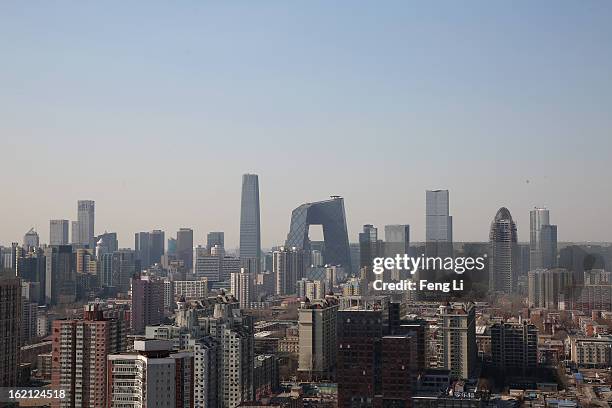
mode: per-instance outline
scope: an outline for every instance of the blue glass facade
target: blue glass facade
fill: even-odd
[[[310,225],[321,225],[323,230],[325,251],[325,257],[324,262],[328,264],[341,265],[345,267],[347,271],[351,271],[351,261],[348,238],[346,219],[343,199],[339,197],[334,197],[329,200],[304,204],[293,210],[292,215],[290,229],[286,242],[286,247],[294,247],[302,249],[306,251],[310,251],[310,240],[308,235]]]

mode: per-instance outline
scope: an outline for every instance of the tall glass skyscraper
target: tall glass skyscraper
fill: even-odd
[[[490,239],[492,258],[490,262],[489,289],[494,292],[498,292],[511,293],[516,285],[517,265],[517,228],[508,209],[502,206],[497,212],[491,224],[489,237]]]
[[[426,190],[426,242],[452,242],[452,218],[449,214],[449,190]]]
[[[183,260],[185,268],[189,271],[191,271],[193,267],[193,230],[189,228],[182,228],[177,232],[176,247],[176,255],[179,260]]]
[[[241,210],[240,227],[240,258],[242,267],[247,268],[251,272],[258,272],[260,268],[261,245],[260,238],[260,213],[259,196],[258,175],[254,174],[244,174],[242,180]]]
[[[50,239],[49,241],[50,245],[65,245],[69,244],[69,220],[58,219],[60,220],[50,220]]]
[[[224,248],[224,232],[220,231],[212,231],[214,232],[209,232],[207,235],[207,245],[208,251],[216,245],[220,245],[219,246]]]
[[[330,200],[304,204],[293,210],[291,219],[290,230],[288,234],[285,246],[290,248],[295,247],[309,253],[311,249],[311,242],[309,238],[309,229],[310,225],[321,225],[323,229],[325,254],[324,261],[327,264],[343,266],[347,271],[351,270],[351,259],[349,247],[346,218],[343,198],[338,196],[332,196]]]
[[[452,218],[449,214],[449,190],[426,190],[426,248],[428,256],[442,256],[440,257],[452,256]]]
[[[95,217],[95,202],[91,200],[78,200],[78,239],[77,244],[86,245],[91,249],[95,249],[94,223]]]
[[[534,208],[530,213],[530,270],[542,268],[551,268],[556,266],[557,244],[557,229],[556,225],[550,225],[550,219],[549,210],[544,208]]]

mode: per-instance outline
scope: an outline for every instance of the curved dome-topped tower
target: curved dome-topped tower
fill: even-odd
[[[489,288],[491,292],[496,292],[511,293],[514,289],[516,285],[516,268],[517,266],[516,257],[518,253],[517,248],[517,229],[510,212],[506,207],[502,207],[497,212],[491,224],[489,237],[491,248],[490,271],[489,278]]]

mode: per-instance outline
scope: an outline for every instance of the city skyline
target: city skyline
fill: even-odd
[[[176,238],[177,232],[184,228],[193,229],[193,246],[201,245],[206,246],[209,234],[220,230],[226,235],[234,239],[224,241],[230,243],[224,247],[231,251],[239,249],[239,224],[236,231],[221,228],[206,230],[197,229],[191,226],[182,225],[175,229],[158,226],[143,227],[153,230],[160,230],[166,233],[168,238]],[[530,243],[530,213],[538,209],[550,212],[551,208],[537,205],[527,209],[527,215],[524,214],[514,217],[518,232],[518,242]],[[113,229],[102,226],[96,226],[95,235],[101,235],[106,232],[112,232],[117,233],[121,248],[133,248],[134,235],[140,232],[123,229]],[[15,242],[21,243],[25,234],[32,228],[38,233],[41,243],[49,243],[49,235],[50,223],[57,220],[48,219],[46,229],[40,228],[36,225],[29,226],[26,231],[19,236],[8,239],[0,240],[0,244],[6,245]],[[423,221],[419,223],[415,216],[416,222],[405,222],[411,227],[411,242],[426,242],[425,214],[426,200],[423,196]],[[564,232],[565,224],[562,219],[560,223],[560,233],[562,237],[558,242],[582,242],[605,243],[612,242],[612,238],[598,240],[594,239],[573,239]],[[489,230],[490,224],[485,219],[490,214],[485,214],[481,223],[485,229],[480,233],[480,237],[465,239],[452,239],[457,242],[487,242],[489,238]],[[364,224],[356,225],[350,223],[350,216],[347,211],[347,223],[349,234],[349,242],[354,243],[358,242],[358,235]],[[289,228],[287,228],[286,232],[272,241],[266,242],[262,241],[261,249],[267,249],[277,246],[284,245]],[[321,226],[313,225],[311,231],[311,240],[322,240],[323,236]],[[383,230],[385,226],[399,224],[394,222],[384,223],[369,223]],[[453,193],[449,189],[449,206],[452,214]],[[453,223],[458,222],[461,226],[460,216],[453,218]],[[262,230],[266,229],[266,223],[262,222]],[[290,221],[291,217],[291,210],[286,218]],[[553,207],[556,221],[558,218]],[[417,228],[420,223],[421,231]],[[523,220],[523,224],[516,219]]]
[[[126,408],[427,408],[612,407],[612,232],[610,225],[612,142],[612,2],[567,0],[439,2],[216,2],[188,0],[184,2],[30,2],[7,0],[0,7],[0,147],[0,171],[5,179],[0,211],[0,405]]]
[[[612,54],[609,49],[611,4],[600,2],[585,6],[567,2],[493,4],[478,1],[472,8],[450,2],[443,6],[396,4],[392,7],[351,4],[351,14],[339,5],[260,6],[219,4],[192,4],[183,8],[151,2],[145,7],[124,4],[118,14],[111,5],[58,3],[33,5],[8,1],[0,6],[0,36],[11,40],[0,44],[5,59],[0,77],[0,131],[3,174],[11,174],[10,191],[0,202],[2,243],[18,239],[33,225],[47,242],[48,219],[73,219],[74,203],[80,199],[96,200],[96,232],[118,231],[122,243],[131,242],[133,233],[159,228],[169,232],[187,226],[196,230],[196,242],[203,242],[206,231],[226,230],[228,247],[238,246],[240,176],[248,171],[260,175],[262,245],[281,243],[289,227],[290,211],[299,204],[338,194],[345,198],[350,238],[354,239],[362,224],[411,224],[415,240],[424,240],[424,190],[450,189],[455,240],[486,240],[488,223],[498,207],[507,206],[517,221],[520,241],[527,240],[528,211],[537,205],[551,208],[559,225],[559,240],[612,241],[605,223],[612,195],[608,183],[612,124],[606,107],[612,106]],[[154,178],[134,169],[142,160],[157,168]]]

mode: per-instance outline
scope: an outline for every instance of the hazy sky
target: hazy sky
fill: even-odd
[[[121,246],[133,246],[133,232],[162,228],[168,237],[185,225],[195,229],[195,243],[204,243],[208,230],[224,230],[228,248],[238,245],[241,173],[259,173],[263,246],[283,243],[288,230],[291,210],[303,202],[325,199],[331,194],[344,195],[351,242],[363,224],[410,223],[413,240],[424,239],[425,189],[449,188],[455,240],[486,240],[490,223],[500,205],[508,207],[518,224],[519,240],[528,240],[528,211],[535,205],[549,207],[561,240],[612,241],[612,167],[612,1],[330,2],[326,1],[142,2],[0,1],[0,169],[4,181],[0,201],[0,244],[18,240],[33,225],[47,242],[50,218],[75,219],[77,199],[96,200],[96,232],[118,231]]]

